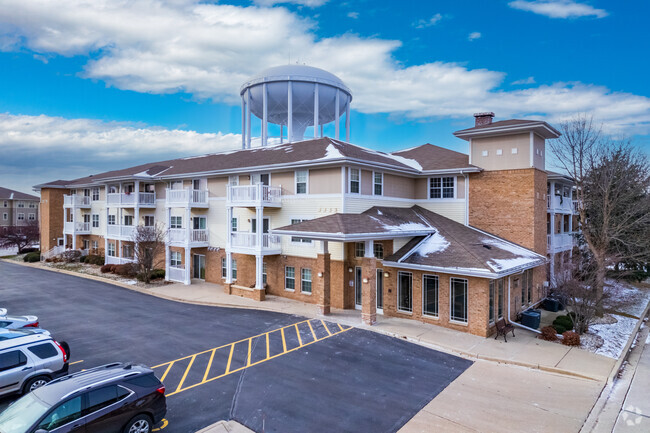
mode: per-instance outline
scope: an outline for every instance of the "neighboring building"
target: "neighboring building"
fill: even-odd
[[[134,260],[132,234],[135,226],[161,223],[168,231],[165,260],[166,279],[190,284],[194,279],[223,284],[227,293],[263,300],[268,293],[319,305],[325,315],[331,308],[359,309],[364,322],[374,323],[377,314],[414,319],[484,336],[492,334],[495,321],[504,316],[514,321],[516,314],[542,300],[548,288],[547,257],[564,250],[548,232],[559,211],[547,192],[561,184],[570,186],[570,181],[545,172],[545,141],[560,134],[546,122],[526,120],[492,121],[493,113],[478,113],[474,127],[454,133],[469,142],[469,155],[428,144],[392,153],[383,153],[326,137],[250,149],[250,140],[244,141],[243,150],[145,164],[69,181],[57,181],[36,186],[43,198],[42,251],[56,247],[60,236],[72,248],[93,250],[106,255],[106,263],[127,263]],[[255,98],[247,90],[244,127],[250,132],[250,108]],[[333,111],[338,123],[341,109]],[[557,234],[571,233],[571,227]]]
[[[39,215],[39,197],[0,187],[0,229],[13,226],[25,226],[31,223],[38,223]]]

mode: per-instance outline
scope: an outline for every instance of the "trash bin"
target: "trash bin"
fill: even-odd
[[[559,304],[560,304],[558,299],[546,298],[544,301],[543,305],[545,310],[553,312],[558,312],[559,308]]]
[[[534,329],[538,329],[540,324],[541,318],[541,312],[533,310],[529,310],[522,313],[522,325]]]

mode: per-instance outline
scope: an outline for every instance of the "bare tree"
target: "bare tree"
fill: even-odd
[[[139,273],[145,283],[150,283],[152,271],[164,264],[164,256],[165,240],[167,233],[159,224],[152,226],[144,226],[140,225],[135,228],[132,235],[132,240],[134,244],[134,250],[136,263]]]
[[[0,248],[8,248],[17,247],[19,254],[27,247],[39,241],[39,227],[37,222],[33,221],[24,226],[15,226],[5,227],[4,229],[0,229]]]
[[[618,263],[634,259],[648,250],[640,245],[648,240],[641,235],[650,221],[650,205],[646,196],[640,200],[650,185],[650,171],[646,157],[636,151],[628,142],[611,140],[603,135],[600,129],[595,127],[591,118],[582,115],[562,123],[560,127],[562,134],[561,138],[549,142],[549,146],[557,158],[559,166],[573,178],[576,185],[577,206],[582,231],[580,239],[589,251],[590,260],[593,260],[593,280],[590,285],[595,289],[598,299],[603,296],[607,269],[613,267]],[[603,316],[602,303],[598,303],[596,315]]]

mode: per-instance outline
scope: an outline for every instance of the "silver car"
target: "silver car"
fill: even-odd
[[[0,329],[0,396],[15,393],[23,393],[31,391],[47,383],[53,379],[67,374],[68,368],[69,350],[64,342],[60,344],[48,334],[36,329]]]

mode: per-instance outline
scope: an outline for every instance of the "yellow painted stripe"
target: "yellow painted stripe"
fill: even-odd
[[[188,366],[185,371],[179,384],[177,388],[176,387],[176,392],[177,392],[182,389],[182,385],[183,385],[186,378],[195,360],[197,355],[193,355],[190,361]]]
[[[69,365],[73,365],[81,363],[85,362],[83,361],[85,360],[80,360],[78,361],[70,362]]]
[[[226,370],[226,374],[229,372],[233,354],[234,350],[234,347],[236,343],[232,343],[229,356],[227,365]]]
[[[337,324],[341,331],[345,330],[344,329],[338,322]]]
[[[323,326],[326,330],[329,336],[331,336],[332,335],[326,324],[323,320],[320,320]]]
[[[204,374],[203,381],[205,381],[206,380],[212,365],[215,353],[216,353],[216,347],[212,352],[206,369]]]
[[[284,332],[284,328],[282,328],[281,331],[283,347],[283,353],[287,351],[285,336]]]
[[[170,362],[167,368],[160,379],[161,382],[164,382],[165,379],[170,370],[174,363],[175,362]]]
[[[174,362],[190,358],[195,355],[200,355],[209,352],[213,350],[218,350],[234,344],[248,340],[250,338],[254,338],[262,336],[268,333],[277,331],[278,329],[274,330],[262,333],[233,342],[225,344],[221,346],[215,348],[211,348],[195,354],[186,356],[151,367],[152,369],[159,368],[168,364]],[[306,320],[280,328],[279,329],[283,329],[291,327],[305,322],[310,319],[306,319]]]
[[[266,357],[269,358],[270,356],[270,351],[269,338],[269,334],[271,333],[266,333]]]
[[[252,341],[252,338],[248,340],[248,349],[247,362],[247,366],[250,366],[251,362]]]
[[[309,321],[307,322],[311,331],[312,335],[315,341],[316,339],[317,341],[317,337],[311,324],[311,321]]]
[[[304,345],[302,344],[302,340],[300,334],[297,324],[296,323],[295,328],[299,343],[299,347],[300,346]]]
[[[188,386],[181,390],[177,390],[165,396],[169,397],[176,394],[196,387],[215,380],[219,379],[223,377],[240,371],[245,369],[262,363],[278,357],[283,355],[297,350],[309,345],[323,340],[342,333],[352,329],[352,327],[349,327],[338,332],[334,333],[330,336],[325,337],[319,340],[315,340],[306,344],[302,346],[298,346],[289,350],[285,352],[274,355],[266,359],[261,360],[250,364],[250,366],[243,366],[231,371],[227,370],[224,374],[210,378],[201,382],[194,384]]]

